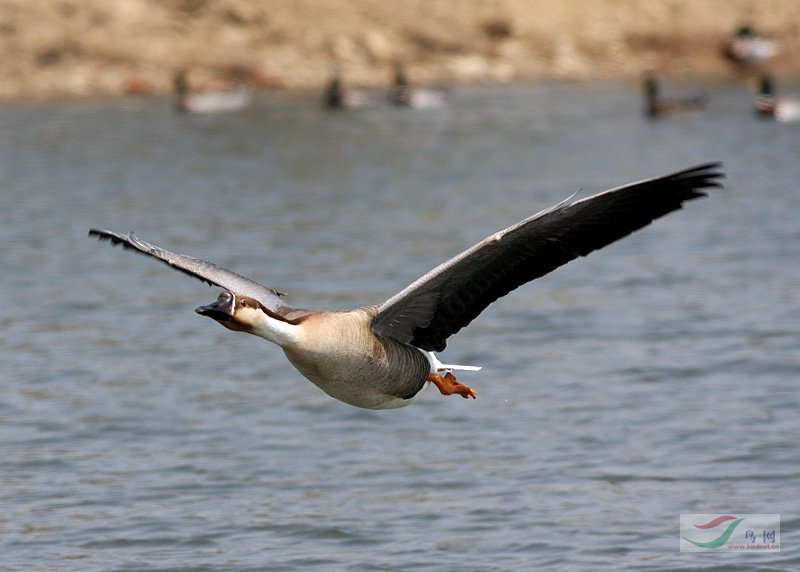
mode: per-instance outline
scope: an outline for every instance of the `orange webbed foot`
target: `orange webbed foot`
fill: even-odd
[[[456,394],[460,395],[464,398],[476,398],[476,392],[468,386],[457,381],[451,372],[447,372],[443,378],[438,372],[428,375],[427,380],[433,383],[439,390],[441,394],[446,396]]]

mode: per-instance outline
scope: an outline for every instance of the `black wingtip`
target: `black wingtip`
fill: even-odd
[[[682,195],[682,200],[688,200],[709,196],[705,190],[715,188],[723,188],[722,179],[726,178],[721,160],[697,165],[677,172],[664,178],[667,180],[678,184]]]
[[[124,237],[118,233],[112,231],[100,229],[92,228],[88,232],[88,236],[97,238],[100,240],[122,240]]]
[[[111,231],[93,228],[88,231],[88,237],[94,237],[101,241],[110,241],[114,245],[118,244],[123,241],[122,236],[117,233]]]
[[[687,179],[704,180],[709,184],[706,186],[721,186],[721,183],[716,179],[721,179],[727,177],[723,171],[724,166],[721,161],[715,161],[696,165],[679,171],[674,173],[668,177],[680,179]]]
[[[707,179],[711,186],[722,186],[720,181],[716,180],[726,178],[726,174],[723,170],[725,165],[720,161],[716,161],[698,165],[684,171],[685,174],[703,177]]]
[[[123,248],[135,250],[142,250],[137,246],[138,239],[133,231],[129,232],[127,235],[107,230],[92,228],[88,231],[88,237],[94,237],[103,242],[110,242],[112,246],[122,246]]]

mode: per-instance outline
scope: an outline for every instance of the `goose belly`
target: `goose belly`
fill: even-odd
[[[354,406],[370,409],[381,409],[402,407],[411,403],[424,387],[430,366],[424,355],[415,348],[406,346],[397,346],[366,353],[360,352],[331,354],[284,348],[284,352],[292,365],[309,380],[330,396]]]

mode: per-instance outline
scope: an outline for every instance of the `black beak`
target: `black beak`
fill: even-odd
[[[195,311],[200,315],[209,317],[220,322],[228,322],[232,320],[235,301],[235,295],[228,291],[222,291],[216,301],[210,304],[196,308]]]

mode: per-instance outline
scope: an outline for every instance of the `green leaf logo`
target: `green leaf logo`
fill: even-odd
[[[700,525],[695,525],[696,528],[707,529],[713,528],[725,522],[731,521],[724,532],[716,539],[706,542],[698,542],[685,537],[681,537],[688,542],[700,548],[712,549],[716,549],[726,544],[736,528],[744,519],[731,516],[723,516],[715,519],[708,523]]]

